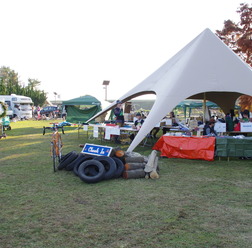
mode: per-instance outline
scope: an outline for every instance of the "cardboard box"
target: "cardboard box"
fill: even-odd
[[[168,126],[172,126],[172,119],[166,119],[165,125],[166,124]]]
[[[105,119],[107,113],[105,113],[101,115],[96,118],[95,117],[95,122],[102,123],[106,120]]]
[[[128,122],[133,121],[133,119],[134,115],[130,113],[124,113],[124,120]]]
[[[163,119],[160,123],[160,125],[161,127],[166,125],[166,121],[164,120]]]
[[[226,131],[226,123],[217,122],[216,124],[215,122],[214,129],[217,133],[227,132]]]
[[[241,132],[252,132],[252,122],[241,122],[240,124],[241,128]]]
[[[189,123],[189,128],[192,129],[196,129],[194,128],[198,127],[198,121],[196,120],[190,120]]]

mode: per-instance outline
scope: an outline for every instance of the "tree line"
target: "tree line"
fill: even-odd
[[[13,94],[22,95],[30,97],[34,103],[35,106],[39,106],[38,105],[42,106],[45,102],[47,98],[46,94],[43,90],[39,90],[38,87],[41,83],[39,80],[29,78],[28,81],[28,85],[26,86],[19,81],[18,74],[13,70],[8,67],[2,66],[0,69],[0,95],[8,95]]]

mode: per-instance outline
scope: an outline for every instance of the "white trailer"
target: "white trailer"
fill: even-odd
[[[25,119],[29,119],[32,118],[32,107],[33,103],[31,98],[26,96],[12,94],[10,95],[0,95],[0,99],[4,99],[4,101],[8,106],[8,110],[11,111],[12,111],[12,116],[10,115],[11,118]]]
[[[4,103],[7,108],[6,112],[6,116],[9,116],[11,119],[13,116],[13,111],[12,111],[10,106],[5,103],[5,99],[4,96],[0,96],[0,102]],[[0,105],[0,113],[1,115],[3,110]],[[0,120],[1,122],[1,118]]]

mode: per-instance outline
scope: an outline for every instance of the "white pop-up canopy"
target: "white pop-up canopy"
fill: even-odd
[[[248,64],[243,61],[212,32],[208,29],[206,29],[157,70],[143,81],[123,96],[119,98],[123,103],[135,97],[146,94],[156,94],[156,100],[150,112],[143,125],[128,149],[128,151],[132,151],[162,118],[184,99],[205,99],[214,102],[220,106],[224,112],[228,112],[234,108],[236,99],[243,94],[252,95],[252,71]],[[113,108],[117,104],[114,101],[112,104],[87,121],[90,121],[105,112]]]

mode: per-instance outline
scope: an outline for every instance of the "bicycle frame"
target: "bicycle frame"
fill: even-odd
[[[51,146],[51,156],[53,159],[53,168],[54,172],[56,172],[56,168],[58,163],[60,162],[61,156],[62,147],[63,147],[61,136],[58,132],[57,128],[53,134],[52,133]]]

